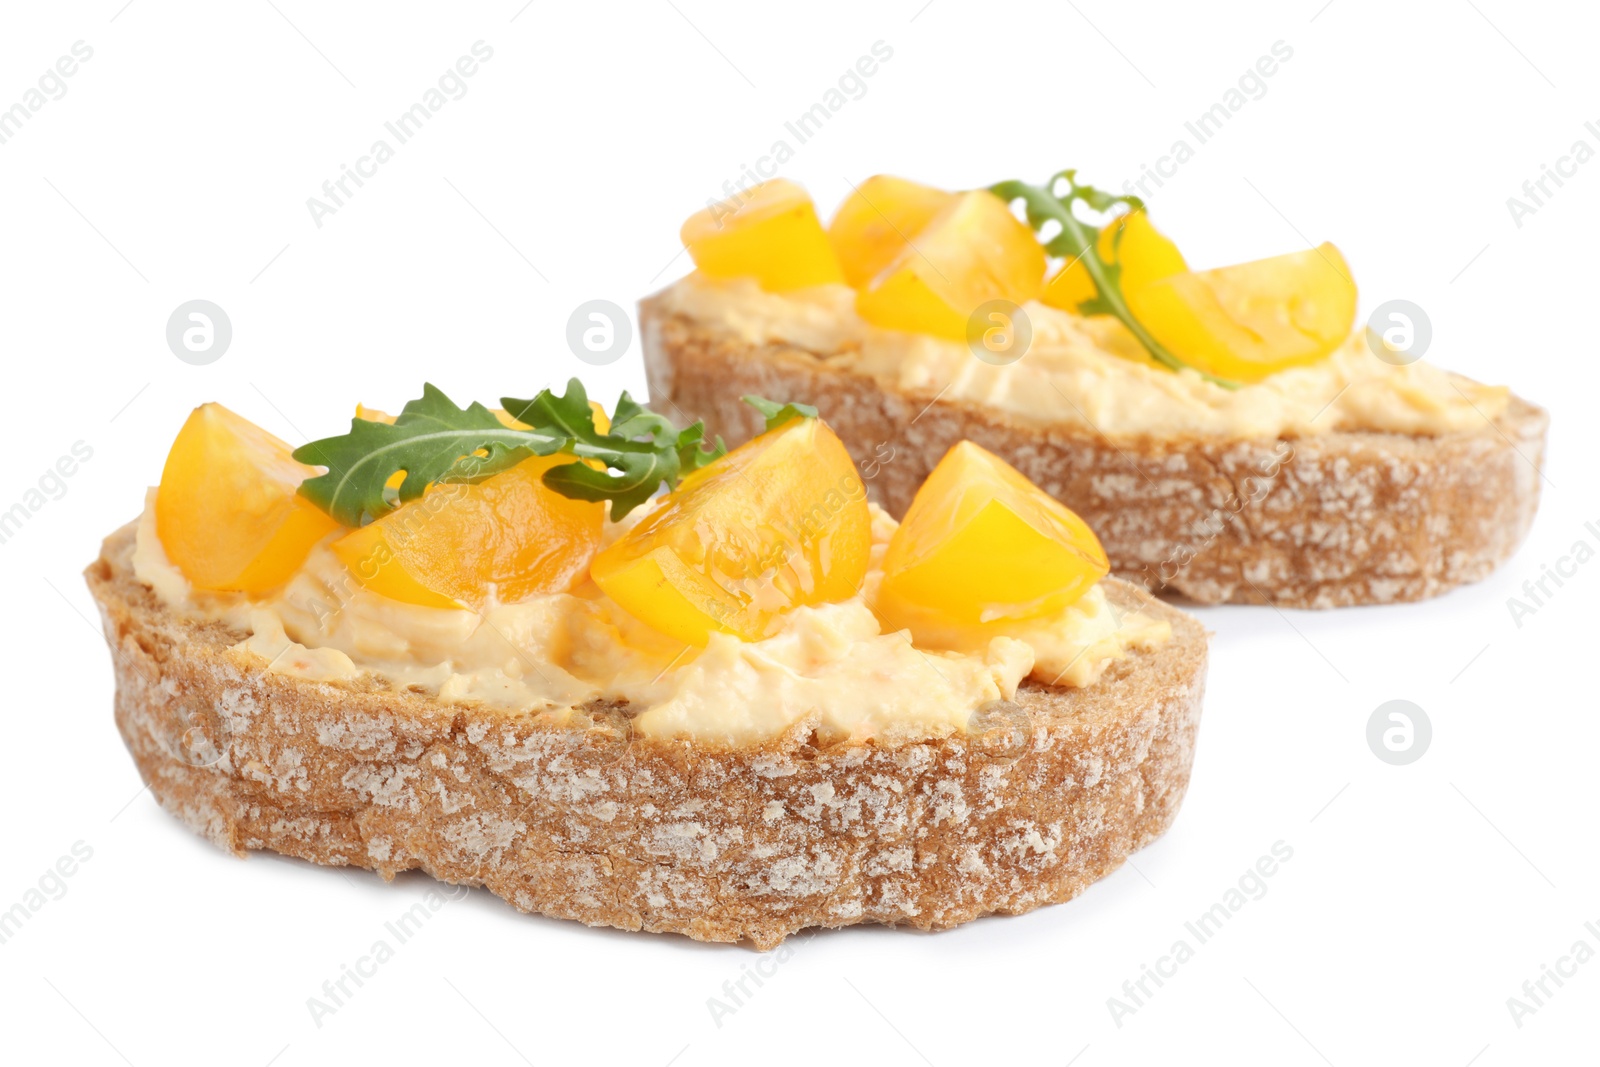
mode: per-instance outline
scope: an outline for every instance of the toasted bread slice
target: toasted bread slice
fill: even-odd
[[[709,941],[749,941],[766,950],[802,928],[870,922],[942,929],[990,913],[1017,913],[1072,898],[1165,831],[1177,813],[1190,775],[1206,668],[1206,634],[1195,620],[1124,583],[1109,580],[1112,602],[1171,622],[1171,641],[1113,664],[1096,684],[1079,690],[1024,684],[1014,703],[988,710],[970,734],[891,747],[870,743],[818,748],[800,729],[760,747],[720,749],[633,735],[626,706],[593,704],[583,726],[434,699],[369,681],[359,685],[314,683],[268,671],[260,658],[232,648],[247,634],[172,614],[132,573],[133,526],[110,536],[85,576],[101,610],[116,669],[115,719],[144,779],[162,806],[214,843],[237,854],[264,848],[323,864],[365,866],[386,876],[417,867],[447,882],[486,887],[521,910],[623,929],[674,932]]]
[[[1485,577],[1514,551],[1527,532],[1538,504],[1548,415],[1515,396],[1501,416],[1477,430],[1428,437],[1376,432],[1336,432],[1295,439],[1113,439],[1067,424],[1042,430],[984,405],[886,389],[874,378],[827,361],[831,354],[776,344],[757,346],[671,311],[661,295],[641,301],[639,315],[651,402],[716,427],[733,444],[761,430],[759,414],[739,400],[745,393],[814,404],[864,471],[869,496],[898,519],[944,451],[964,438],[995,452],[1083,517],[1097,533],[1118,576],[1154,591],[1172,591],[1201,603],[1269,603],[1285,607],[1316,608],[1419,600]]]

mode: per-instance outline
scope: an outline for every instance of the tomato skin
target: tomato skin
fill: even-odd
[[[294,460],[287,443],[216,402],[198,406],[186,421],[168,453],[155,503],[157,533],[170,560],[197,589],[258,593],[280,586],[298,569],[316,543],[340,528],[338,523],[297,492],[301,482],[319,471]]]
[[[946,644],[951,633],[967,633],[969,648],[983,648],[990,635],[986,624],[1059,615],[1109,572],[1109,563],[1099,540],[1084,521],[998,457],[967,440],[948,451],[919,490],[885,552],[876,608],[886,629],[911,629],[914,635],[937,632]]]
[[[856,310],[864,320],[881,327],[965,341],[971,316],[983,303],[999,299],[1020,305],[1039,296],[1047,259],[1033,232],[1015,218],[1005,203],[986,189],[964,193],[945,206],[868,286],[857,293]]]
[[[763,289],[773,292],[785,292],[818,285],[843,283],[843,272],[810,198],[800,186],[783,179],[774,179],[752,188],[733,201],[713,205],[687,219],[680,230],[681,239],[700,271],[713,278],[753,277]]]
[[[1129,308],[1141,324],[1178,359],[1199,370],[1235,382],[1254,383],[1282,370],[1313,364],[1332,354],[1349,336],[1354,323],[1358,293],[1345,260],[1332,243],[1317,248],[1201,272],[1186,272],[1165,277],[1126,295]]]
[[[431,486],[423,496],[332,542],[331,550],[369,591],[400,601],[430,607],[483,609],[493,600],[510,604],[540,594],[567,592],[583,582],[599,545],[606,512],[603,504],[566,498],[542,484],[545,471],[574,459],[570,455],[529,458],[476,484],[455,483]]]
[[[1151,225],[1145,212],[1139,209],[1120,216],[1102,229],[1096,244],[1096,253],[1104,264],[1120,267],[1120,286],[1124,296],[1155,281],[1188,270],[1186,262],[1175,244]],[[1049,281],[1040,296],[1040,302],[1076,313],[1081,304],[1097,296],[1096,286],[1080,259],[1067,262]]]
[[[842,442],[818,419],[795,419],[767,432],[686,477],[659,508],[594,558],[590,576],[611,599],[643,622],[690,645],[704,645],[718,631],[754,641],[771,634],[784,612],[796,607],[849,599],[861,589],[871,557],[871,518],[864,486]]]
[[[828,227],[828,237],[838,256],[847,284],[856,289],[866,287],[905,249],[940,211],[956,198],[956,194],[888,175],[876,175],[860,183],[839,207]]]

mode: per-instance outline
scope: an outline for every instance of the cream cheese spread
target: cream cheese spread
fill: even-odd
[[[137,530],[134,572],[171,610],[192,617],[219,620],[251,635],[235,648],[277,673],[319,682],[342,682],[369,675],[449,701],[559,716],[594,699],[628,702],[634,730],[647,737],[686,737],[702,744],[755,744],[807,721],[827,740],[915,740],[964,732],[974,712],[995,700],[1010,699],[1027,676],[1058,685],[1087,686],[1132,648],[1155,648],[1170,638],[1170,624],[1135,613],[1118,613],[1098,585],[1059,616],[1010,625],[977,653],[915,648],[907,632],[883,633],[872,610],[884,552],[897,523],[872,505],[873,561],[861,593],[845,601],[793,609],[775,634],[753,643],[715,633],[703,649],[684,645],[641,624],[588,582],[573,592],[489,605],[481,612],[410,605],[362,589],[324,543],[315,547],[298,573],[278,592],[258,598],[196,590],[167,557],[156,530],[153,488]],[[613,540],[650,510],[640,507],[622,523],[607,524],[607,539]]]
[[[1399,367],[1380,359],[1369,349],[1361,330],[1329,357],[1313,365],[1281,371],[1257,383],[1228,390],[1191,371],[1173,372],[1149,362],[1130,333],[1115,318],[1085,318],[1033,301],[1024,306],[1032,328],[1031,344],[1017,361],[1000,366],[975,358],[963,342],[870,326],[854,312],[854,291],[839,284],[779,294],[764,291],[751,279],[714,280],[694,272],[664,292],[667,309],[753,345],[786,344],[814,353],[839,369],[863,373],[896,390],[982,404],[1039,425],[1078,425],[1111,437],[1299,437],[1338,431],[1372,431],[1430,435],[1478,429],[1501,413],[1508,402],[1508,389],[1482,385],[1420,361]]]

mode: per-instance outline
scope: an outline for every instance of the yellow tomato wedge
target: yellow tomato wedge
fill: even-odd
[[[998,298],[1020,304],[1040,294],[1046,262],[1045,253],[1031,230],[1016,219],[1003,201],[985,189],[960,194],[936,214],[909,244],[858,295],[856,305],[861,318],[881,327],[963,340],[967,337],[968,319],[981,304]]]
[[[574,461],[569,455],[530,458],[477,484],[434,484],[419,498],[331,543],[333,552],[368,590],[403,602],[433,607],[482,609],[494,602],[515,602],[540,593],[566,592],[582,582],[600,541],[605,514],[604,504],[570,499],[546,487],[541,480],[546,469]]]
[[[319,471],[293,460],[289,444],[220,405],[212,402],[196,408],[186,420],[167,457],[156,499],[156,530],[169,559],[196,588],[257,593],[283,584],[304,561],[313,545],[340,527],[332,518],[296,492],[301,482]]]
[[[604,505],[565,498],[541,484],[544,471],[572,460],[570,456],[533,457],[476,485],[431,486],[421,498],[333,542],[331,548],[352,575],[369,590],[399,601],[431,607],[483,609],[492,593],[499,602],[512,602],[537,593],[565,592],[581,583],[598,544],[605,514]],[[357,404],[356,418],[393,424],[396,416]],[[610,423],[601,405],[590,401],[598,431],[605,433]],[[527,428],[503,409],[492,411],[507,428]],[[406,476],[400,470],[390,477],[388,487],[397,489]]]
[[[723,201],[688,218],[679,234],[699,270],[714,278],[753,277],[766,291],[783,292],[812,286],[842,282],[844,276],[809,196],[799,185],[778,178],[754,187],[735,201]]]
[[[602,590],[629,613],[654,628],[692,645],[704,645],[712,632],[726,632],[747,640],[758,640],[774,631],[782,613],[795,607],[847,599],[858,592],[867,571],[871,547],[870,518],[863,485],[843,444],[821,420],[809,418],[787,421],[686,477],[662,505],[594,559],[590,573]]]
[[[1121,268],[1120,287],[1125,295],[1163,278],[1189,270],[1175,243],[1154,228],[1143,210],[1135,210],[1119,217],[1102,229],[1096,243],[1096,250],[1101,261]],[[1066,263],[1047,283],[1039,298],[1043,303],[1076,313],[1080,304],[1097,296],[1096,287],[1081,260],[1073,260]]]
[[[841,205],[828,226],[827,235],[838,257],[847,284],[856,288],[866,285],[891,263],[923,227],[941,210],[954,200],[956,194],[889,175],[876,175],[862,182]]]
[[[1175,274],[1125,294],[1132,315],[1164,346],[1183,362],[1222,378],[1250,384],[1279,371],[1314,363],[1330,355],[1348,338],[1355,318],[1357,291],[1343,257],[1331,243],[1318,248],[1206,271]]]
[[[910,629],[917,644],[981,647],[987,640],[984,624],[1054,615],[1074,603],[1110,571],[1105,551],[1091,529],[1076,515],[995,455],[965,440],[948,451],[918,491],[883,558],[884,575],[875,607],[886,630]]]

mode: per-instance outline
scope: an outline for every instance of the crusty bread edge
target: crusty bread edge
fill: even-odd
[[[258,658],[231,649],[245,634],[173,615],[131,573],[132,526],[113,534],[85,575],[103,618],[116,676],[115,719],[141,774],[161,806],[225,850],[269,849],[322,864],[365,866],[386,876],[417,867],[446,882],[486,887],[523,911],[606,926],[773,947],[798,929],[882,922],[938,930],[990,913],[1014,914],[1074,897],[1165,831],[1178,812],[1192,766],[1206,670],[1206,633],[1194,619],[1112,579],[1112,601],[1170,621],[1172,641],[1114,664],[1097,684],[1079,690],[1028,685],[969,735],[888,747],[872,743],[818,748],[803,728],[762,746],[723,750],[633,735],[624,708],[596,704],[580,726],[438,700],[376,683],[325,685],[269,672]]]
[[[1474,431],[1427,436],[1366,432],[1334,432],[1295,439],[1113,438],[1064,422],[1041,427],[985,405],[893,390],[821,353],[781,344],[755,345],[672,311],[660,293],[639,303],[639,322],[652,403],[681,419],[701,419],[733,444],[760,430],[759,415],[739,400],[744,393],[815,404],[861,467],[871,498],[899,517],[928,473],[950,446],[966,438],[995,452],[1085,518],[1101,538],[1117,575],[1154,591],[1169,591],[1202,603],[1271,603],[1282,607],[1316,608],[1419,600],[1488,576],[1524,539],[1537,509],[1548,419],[1544,411],[1514,396],[1503,414]]]

